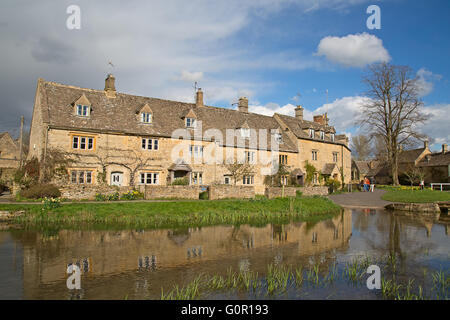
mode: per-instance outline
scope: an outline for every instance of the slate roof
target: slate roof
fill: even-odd
[[[367,174],[370,170],[370,165],[369,167],[370,161],[353,161],[358,170],[361,174]]]
[[[271,130],[280,128],[279,123],[272,117],[251,113],[246,113],[231,109],[208,106],[198,106],[194,104],[126,94],[116,92],[116,98],[108,98],[103,90],[86,89],[47,81],[40,79],[40,97],[42,117],[44,122],[54,128],[100,132],[121,133],[135,135],[171,137],[174,130],[185,127],[184,117],[191,109],[197,115],[197,121],[202,121],[202,127],[203,135],[207,129],[219,129],[226,141],[226,129],[233,129],[238,128],[245,122],[254,130],[264,129]],[[77,116],[74,111],[74,102],[79,98],[84,94],[91,104],[91,112],[89,118]],[[147,103],[153,113],[153,124],[140,123],[137,113]],[[279,146],[279,151],[297,152],[296,144],[282,131],[282,142]],[[271,149],[270,140],[268,136],[267,148]],[[188,129],[193,137],[194,130]],[[252,130],[251,135],[255,135]]]
[[[404,163],[415,162],[418,158],[426,149],[424,148],[420,148],[418,149],[406,150],[402,151],[399,155],[399,160],[398,158],[399,163]]]
[[[418,166],[422,167],[435,166],[446,166],[450,165],[450,151],[448,151],[444,153],[441,152],[437,153],[432,153],[424,157],[418,164]],[[429,155],[429,161],[426,160]]]
[[[326,163],[324,166],[324,167],[321,172],[326,175],[331,175],[333,171],[336,166],[336,164],[334,163]]]

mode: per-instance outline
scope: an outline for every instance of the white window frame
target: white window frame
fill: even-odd
[[[77,115],[83,117],[89,117],[90,113],[90,107],[86,105],[77,104]]]
[[[253,185],[254,183],[254,176],[252,175],[244,175],[243,178],[243,185]]]
[[[195,128],[197,126],[197,122],[195,118],[186,118],[186,127],[191,128]]]
[[[139,181],[141,185],[159,185],[159,173],[155,172],[141,172]]]
[[[72,149],[83,150],[89,150],[87,151],[94,150],[95,137],[94,139],[94,137],[85,136],[73,135],[72,138]],[[83,143],[84,147],[84,148],[81,147]]]
[[[245,162],[247,163],[254,164],[255,162],[255,152],[253,151],[245,151]]]
[[[229,185],[231,184],[231,177],[229,176],[224,176],[224,184]]]
[[[315,137],[315,130],[313,129],[309,129],[309,137],[314,139]]]
[[[335,134],[333,133],[331,133],[330,138],[331,136],[331,141],[334,142],[335,142]]]
[[[70,182],[71,184],[75,184],[92,185],[93,183],[93,170],[70,170]]]
[[[333,162],[337,163],[338,161],[338,157],[339,153],[337,152],[333,152]]]
[[[203,172],[192,172],[191,175],[191,185],[203,185]]]
[[[148,112],[142,112],[141,115],[141,122],[144,123],[152,123],[152,113]]]
[[[283,143],[282,134],[280,133],[275,133],[275,141],[279,144]]]
[[[189,145],[189,152],[191,159],[194,155],[194,158],[200,159],[204,158],[203,157],[204,146],[200,145]]]
[[[321,140],[325,140],[325,132],[324,131],[320,131],[320,138]]]
[[[318,157],[318,151],[316,150],[312,150],[312,161],[317,161]]]
[[[279,164],[282,164],[287,165],[288,163],[288,156],[283,154],[280,154],[279,157]]]

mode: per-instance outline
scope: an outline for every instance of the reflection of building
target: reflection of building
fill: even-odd
[[[135,231],[60,231],[57,237],[48,240],[39,234],[21,239],[24,247],[24,278],[25,298],[38,298],[42,286],[55,285],[65,294],[66,269],[68,264],[79,261],[83,274],[83,281],[98,281],[104,277],[119,276],[125,273],[134,273],[142,271],[171,273],[170,280],[182,276],[185,269],[194,267],[199,269],[206,268],[218,273],[225,272],[228,267],[239,267],[246,258],[245,265],[252,265],[251,269],[264,274],[268,263],[273,262],[276,255],[285,263],[298,263],[300,259],[329,252],[335,249],[346,249],[351,235],[351,211],[345,211],[332,219],[316,223],[298,222],[283,226],[275,225],[267,225],[263,227],[253,227],[245,225],[239,227],[229,226],[218,226],[175,232],[165,230]],[[179,241],[174,241],[174,236],[178,237]],[[183,236],[187,231],[189,236]],[[196,256],[192,253],[195,248]],[[161,286],[155,288],[160,290]]]

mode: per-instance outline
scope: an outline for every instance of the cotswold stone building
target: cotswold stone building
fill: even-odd
[[[15,171],[19,168],[20,160],[20,149],[19,142],[14,140],[8,132],[3,132],[5,133],[0,133],[0,181],[5,181],[10,187],[11,181]]]
[[[318,172],[314,179],[314,184],[319,184],[319,173],[340,179],[340,171],[343,167],[345,182],[350,181],[351,161],[347,138],[343,135],[336,135],[334,127],[328,125],[327,115],[315,116],[313,122],[303,120],[303,108],[299,105],[295,110],[295,117],[276,114],[272,117],[249,112],[247,98],[240,98],[237,110],[204,105],[201,88],[196,92],[196,103],[185,103],[119,93],[115,88],[115,78],[111,75],[107,76],[104,90],[95,90],[38,80],[31,126],[29,159],[35,157],[42,160],[51,152],[58,150],[70,155],[73,160],[70,164],[66,184],[83,185],[105,184],[123,186],[156,185],[167,185],[179,178],[186,178],[191,185],[232,184],[254,186],[257,193],[264,193],[264,176],[271,173],[277,162],[288,166],[291,173],[283,182],[293,182],[303,185],[306,177],[305,165],[306,161],[314,165]],[[235,182],[223,162],[250,162],[252,170]]]

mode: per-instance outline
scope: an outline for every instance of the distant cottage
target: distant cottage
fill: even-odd
[[[276,160],[290,168],[292,182],[303,186],[306,176],[305,165],[306,161],[314,165],[318,171],[313,180],[314,184],[319,184],[319,174],[340,179],[340,171],[342,167],[346,184],[351,179],[351,158],[346,135],[336,135],[334,127],[328,125],[327,115],[314,116],[314,122],[303,120],[303,108],[299,105],[295,110],[295,117],[277,114],[271,117],[249,112],[247,98],[240,97],[237,110],[204,105],[202,89],[196,91],[196,103],[187,103],[125,94],[115,91],[115,76],[107,75],[104,90],[95,90],[38,80],[30,136],[30,148],[28,159],[35,157],[42,160],[50,150],[59,150],[73,155],[67,183],[87,186],[102,183],[120,186],[157,185],[169,185],[179,178],[186,178],[191,185],[232,184],[229,171],[220,163],[207,161],[207,156],[220,155],[225,162],[230,155],[254,164],[254,171],[242,177],[236,185],[253,185],[257,193],[264,194],[264,175],[260,169],[265,166],[257,160],[268,156],[272,151],[277,153]],[[262,144],[259,133],[262,129],[268,132],[267,144]],[[184,149],[177,149],[182,141],[189,145]],[[235,134],[228,138],[230,130]]]

